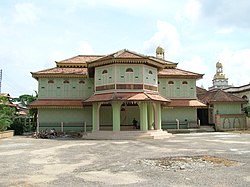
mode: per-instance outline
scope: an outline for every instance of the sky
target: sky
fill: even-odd
[[[220,61],[223,65],[223,69],[231,85],[238,86],[250,83],[250,1],[246,0],[180,0],[176,1],[170,0],[41,0],[0,0],[0,68],[3,72],[1,92],[8,93],[13,97],[17,97],[23,94],[35,94],[39,83],[29,73],[55,67],[55,62],[78,55],[106,55],[124,49],[147,55],[154,56],[156,49],[159,45],[165,49],[165,59],[174,62],[178,63],[178,68],[198,73],[204,74],[203,79],[197,81],[197,85],[206,88],[212,85],[212,80],[216,70],[216,62]]]

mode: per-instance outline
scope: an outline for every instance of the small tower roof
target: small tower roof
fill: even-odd
[[[158,46],[156,50],[156,54],[162,54],[166,51],[160,46]]]
[[[222,63],[219,62],[219,60],[216,64],[217,69],[218,68],[221,68],[222,67]]]

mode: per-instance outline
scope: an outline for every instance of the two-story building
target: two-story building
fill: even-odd
[[[56,67],[32,73],[33,77],[38,80],[38,100],[32,103],[30,107],[38,109],[38,130],[54,128],[58,130],[69,131],[83,131],[84,127],[88,131],[95,132],[110,131],[114,132],[127,131],[138,131],[135,127],[135,122],[138,123],[139,131],[150,131],[154,130],[174,128],[188,128],[189,124],[197,124],[197,108],[207,106],[196,99],[196,80],[202,78],[202,74],[195,73],[183,70],[177,68],[177,64],[164,59],[164,48],[158,47],[156,50],[156,57],[148,56],[136,53],[125,49],[108,55],[79,55],[56,63]]]

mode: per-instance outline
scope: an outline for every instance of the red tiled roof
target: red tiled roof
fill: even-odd
[[[66,68],[56,67],[54,68],[48,69],[36,72],[32,72],[33,77],[45,76],[49,75],[51,76],[55,75],[53,76],[64,75],[86,75],[87,73],[87,68]]]
[[[113,93],[97,94],[92,96],[86,100],[85,99],[84,103],[97,102],[101,102],[118,101],[143,101],[152,100],[162,102],[169,102],[171,101],[163,97],[156,93],[142,93],[144,92],[136,93],[131,92],[129,93],[125,93],[121,92],[119,93]]]
[[[206,89],[196,86],[196,93],[199,94],[203,94],[208,92]]]
[[[81,108],[83,107],[82,102],[82,100],[68,100],[48,99],[39,99],[37,100],[36,100],[30,104],[29,105],[30,108]]]
[[[202,78],[203,74],[200,74],[187,71],[175,68],[171,68],[169,69],[164,69],[158,72],[158,76],[161,77],[166,77],[181,78],[194,78],[199,79],[197,78]]]
[[[75,56],[71,58],[56,62],[58,64],[66,64],[64,63],[68,64],[70,63],[77,64],[83,64],[87,62],[95,60],[101,57],[104,57],[101,55],[77,55],[79,56]]]
[[[151,65],[157,67],[161,69],[166,67],[167,66],[176,67],[176,63],[172,63],[172,62],[161,59],[159,59],[155,57],[143,55],[135,52],[130,51],[126,49],[124,49],[117,52],[113,53],[109,55],[104,56],[90,62],[87,62],[88,66],[90,67],[99,66],[112,63],[142,63]]]
[[[171,99],[171,103],[167,106],[172,107],[206,107],[206,105],[198,100],[194,99]]]
[[[243,103],[246,102],[245,100],[230,93],[228,93],[222,90],[213,90],[215,91],[210,91],[204,94],[202,94],[198,95],[199,100],[200,100],[205,103],[216,102],[239,102]]]

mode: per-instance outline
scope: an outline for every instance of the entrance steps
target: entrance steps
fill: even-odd
[[[173,136],[172,134],[167,132],[168,131],[156,130],[150,130],[148,131],[116,131],[118,132],[110,131],[95,131],[91,133],[87,133],[83,135],[82,139],[103,140],[127,140],[146,139],[162,139],[169,138]]]

